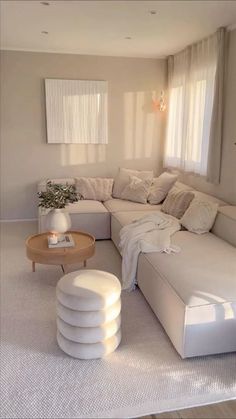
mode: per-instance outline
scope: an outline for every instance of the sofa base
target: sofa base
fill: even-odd
[[[230,302],[203,305],[196,307],[188,307],[182,300],[178,294],[153,266],[148,259],[148,255],[140,254],[137,273],[137,281],[140,289],[168,335],[174,346],[182,358],[216,354],[236,351],[236,303]]]

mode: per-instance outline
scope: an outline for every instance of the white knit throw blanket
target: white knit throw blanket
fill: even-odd
[[[122,289],[132,290],[135,289],[136,281],[136,276],[138,257],[140,252],[146,253],[153,252],[164,252],[169,253],[173,252],[176,253],[180,251],[180,248],[171,244],[171,235],[180,230],[180,222],[175,218],[160,211],[156,213],[146,215],[140,219],[135,221],[132,223],[123,227],[120,232],[120,243],[119,245],[121,249],[122,259]]]

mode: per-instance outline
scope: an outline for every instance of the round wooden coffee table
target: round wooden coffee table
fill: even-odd
[[[35,264],[37,263],[41,264],[58,265],[62,267],[63,272],[67,271],[66,270],[66,266],[70,264],[77,263],[83,261],[86,268],[86,260],[93,256],[95,252],[95,238],[90,234],[78,231],[69,231],[67,233],[72,235],[75,245],[74,247],[66,248],[48,248],[48,240],[47,238],[49,234],[48,232],[31,236],[27,238],[26,243],[26,250],[27,256],[32,262],[32,269],[35,273]]]

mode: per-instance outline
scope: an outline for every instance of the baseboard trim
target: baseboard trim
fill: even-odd
[[[34,221],[38,221],[38,219],[36,218],[32,218],[34,219],[0,219],[0,223],[4,223],[15,222],[27,222]]]

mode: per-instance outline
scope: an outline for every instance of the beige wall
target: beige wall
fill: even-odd
[[[119,166],[141,169],[153,169],[156,174],[161,171],[165,114],[153,113],[151,106],[151,91],[156,91],[158,95],[166,83],[166,60],[102,57],[40,53],[18,52],[6,51],[1,53],[1,219],[33,218],[37,216],[36,182],[45,177],[66,177],[78,175],[93,176],[114,176]],[[46,140],[44,87],[44,78],[52,78],[85,79],[103,79],[109,81],[109,145],[47,145]],[[220,185],[211,185],[198,176],[182,175],[181,180],[198,189],[217,196],[231,203],[236,204],[236,133],[236,30],[229,33],[229,49],[225,104],[224,127],[222,153],[222,172]]]
[[[227,72],[225,98],[224,118],[223,137],[222,151],[221,174],[221,181],[219,185],[213,185],[207,182],[202,178],[197,176],[185,175],[181,176],[182,181],[204,192],[217,196],[230,203],[236,205],[236,145],[233,144],[236,143],[236,30],[229,32]]]
[[[36,183],[43,177],[68,177],[77,175],[94,176],[114,176],[119,166],[142,169],[152,169],[157,173],[161,172],[164,119],[166,115],[159,113],[153,113],[151,106],[152,91],[156,91],[158,96],[165,86],[166,80],[166,60],[103,57],[57,54],[4,51],[1,55],[1,103],[2,107],[1,134],[1,219],[33,218],[37,216]],[[109,145],[50,145],[46,144],[44,78],[51,78],[108,80],[109,91],[108,122]]]

